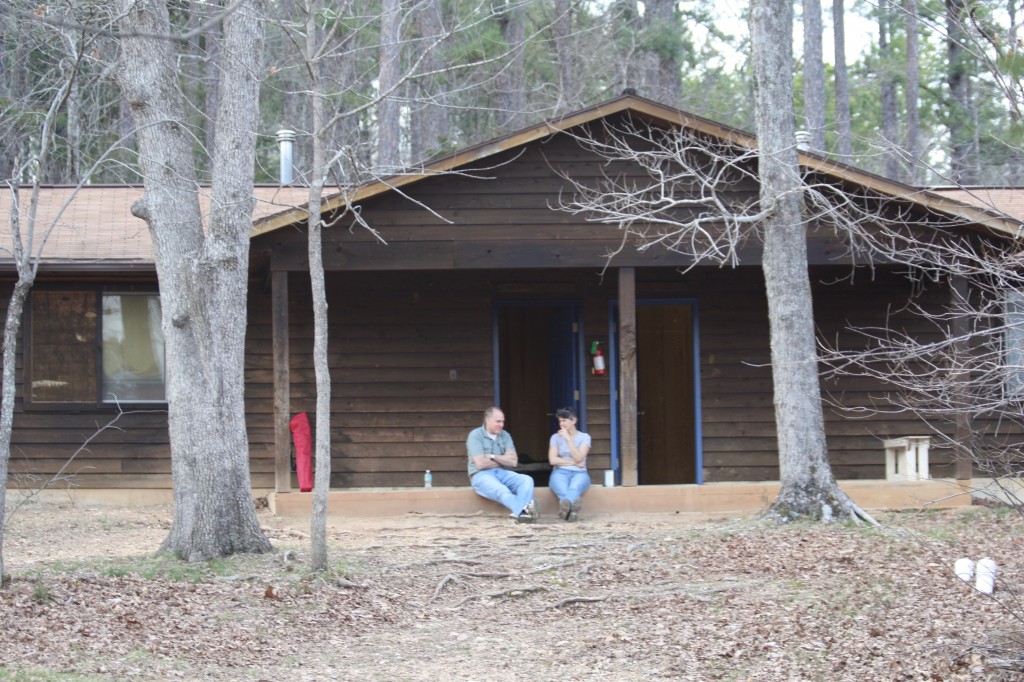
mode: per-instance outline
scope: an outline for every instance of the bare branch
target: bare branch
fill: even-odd
[[[772,209],[761,205],[756,192],[756,150],[721,140],[712,140],[685,128],[666,129],[647,123],[628,120],[621,124],[604,123],[599,134],[574,134],[581,146],[604,159],[599,180],[595,185],[576,180],[564,171],[558,171],[562,178],[573,187],[574,195],[560,198],[557,208],[596,223],[617,225],[623,233],[619,250],[609,255],[609,260],[631,243],[641,252],[657,246],[692,257],[690,268],[708,262],[721,266],[738,266],[740,248],[755,235],[759,224]]]

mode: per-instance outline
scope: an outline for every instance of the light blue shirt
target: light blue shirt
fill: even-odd
[[[559,434],[555,433],[550,437],[549,444],[558,447],[558,454],[560,458],[572,461],[572,457],[569,448],[567,440]],[[577,448],[584,446],[591,447],[591,438],[588,434],[581,432],[577,432],[573,440]],[[586,467],[573,464],[558,467],[571,471],[586,471]]]

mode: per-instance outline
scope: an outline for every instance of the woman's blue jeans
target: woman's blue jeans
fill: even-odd
[[[555,467],[550,476],[549,487],[559,500],[567,499],[570,503],[575,502],[584,494],[591,484],[590,476],[588,471],[576,471],[568,470],[563,467]]]

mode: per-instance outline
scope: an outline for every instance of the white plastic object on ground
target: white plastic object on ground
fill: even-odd
[[[976,575],[977,577],[975,586],[977,590],[985,594],[992,594],[994,587],[994,582],[997,570],[996,562],[992,559],[987,557],[978,561],[976,565]]]
[[[974,576],[974,561],[968,558],[959,558],[954,564],[954,571],[958,578],[966,582],[970,582]]]

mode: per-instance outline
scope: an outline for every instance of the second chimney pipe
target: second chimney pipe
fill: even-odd
[[[280,169],[280,184],[285,185],[290,184],[293,179],[293,145],[296,135],[294,131],[287,129],[280,129],[276,135],[279,143]]]

